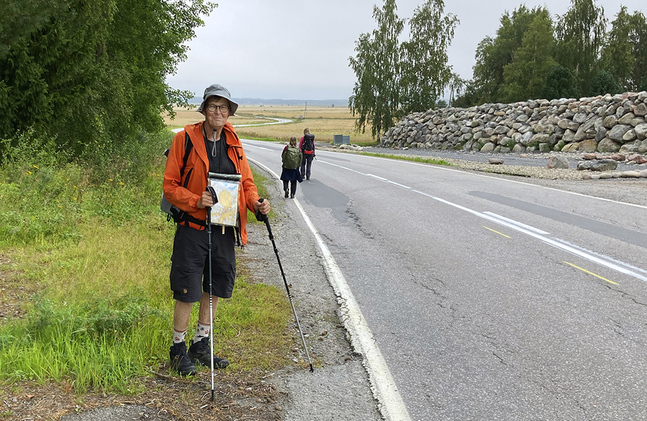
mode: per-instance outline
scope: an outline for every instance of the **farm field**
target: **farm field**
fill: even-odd
[[[241,105],[238,109],[236,115],[228,119],[234,125],[260,124],[272,122],[274,118],[292,119],[292,123],[278,124],[265,126],[237,127],[236,131],[241,137],[272,140],[287,142],[291,136],[301,137],[306,126],[315,135],[318,142],[332,143],[334,135],[339,134],[349,136],[352,144],[366,145],[374,143],[368,126],[365,133],[357,132],[355,128],[356,119],[347,107],[310,107],[306,110],[305,106],[277,106]],[[203,120],[203,117],[194,109],[176,108],[176,117],[173,121],[164,115],[165,122],[169,128],[176,128]]]

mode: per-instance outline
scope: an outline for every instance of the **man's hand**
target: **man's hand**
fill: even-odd
[[[266,199],[265,198],[262,202],[258,201],[254,202],[255,213],[261,212],[263,215],[267,215],[270,211],[270,202]]]
[[[212,195],[208,192],[210,191],[205,190],[202,194],[197,203],[198,208],[202,209],[207,207],[211,207],[214,205]]]

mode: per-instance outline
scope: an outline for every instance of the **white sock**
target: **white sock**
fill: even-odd
[[[198,322],[193,342],[196,343],[206,337],[209,337],[211,325],[206,325],[199,322]]]
[[[174,329],[173,330],[173,342],[174,344],[179,343],[183,343],[185,342],[186,330],[182,331],[181,332]]]

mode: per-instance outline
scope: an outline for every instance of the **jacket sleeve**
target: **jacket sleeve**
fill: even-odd
[[[186,132],[183,130],[175,135],[173,139],[167,160],[164,174],[163,187],[164,195],[169,202],[183,211],[194,212],[198,210],[197,203],[200,196],[195,194],[182,186],[181,171],[185,149]],[[185,169],[184,177],[188,171]],[[190,152],[193,152],[193,147]]]

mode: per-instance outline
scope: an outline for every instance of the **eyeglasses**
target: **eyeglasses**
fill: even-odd
[[[227,105],[223,105],[211,104],[206,107],[209,112],[214,113],[217,111],[215,110],[220,110],[221,114],[224,114],[229,112],[229,106]]]

